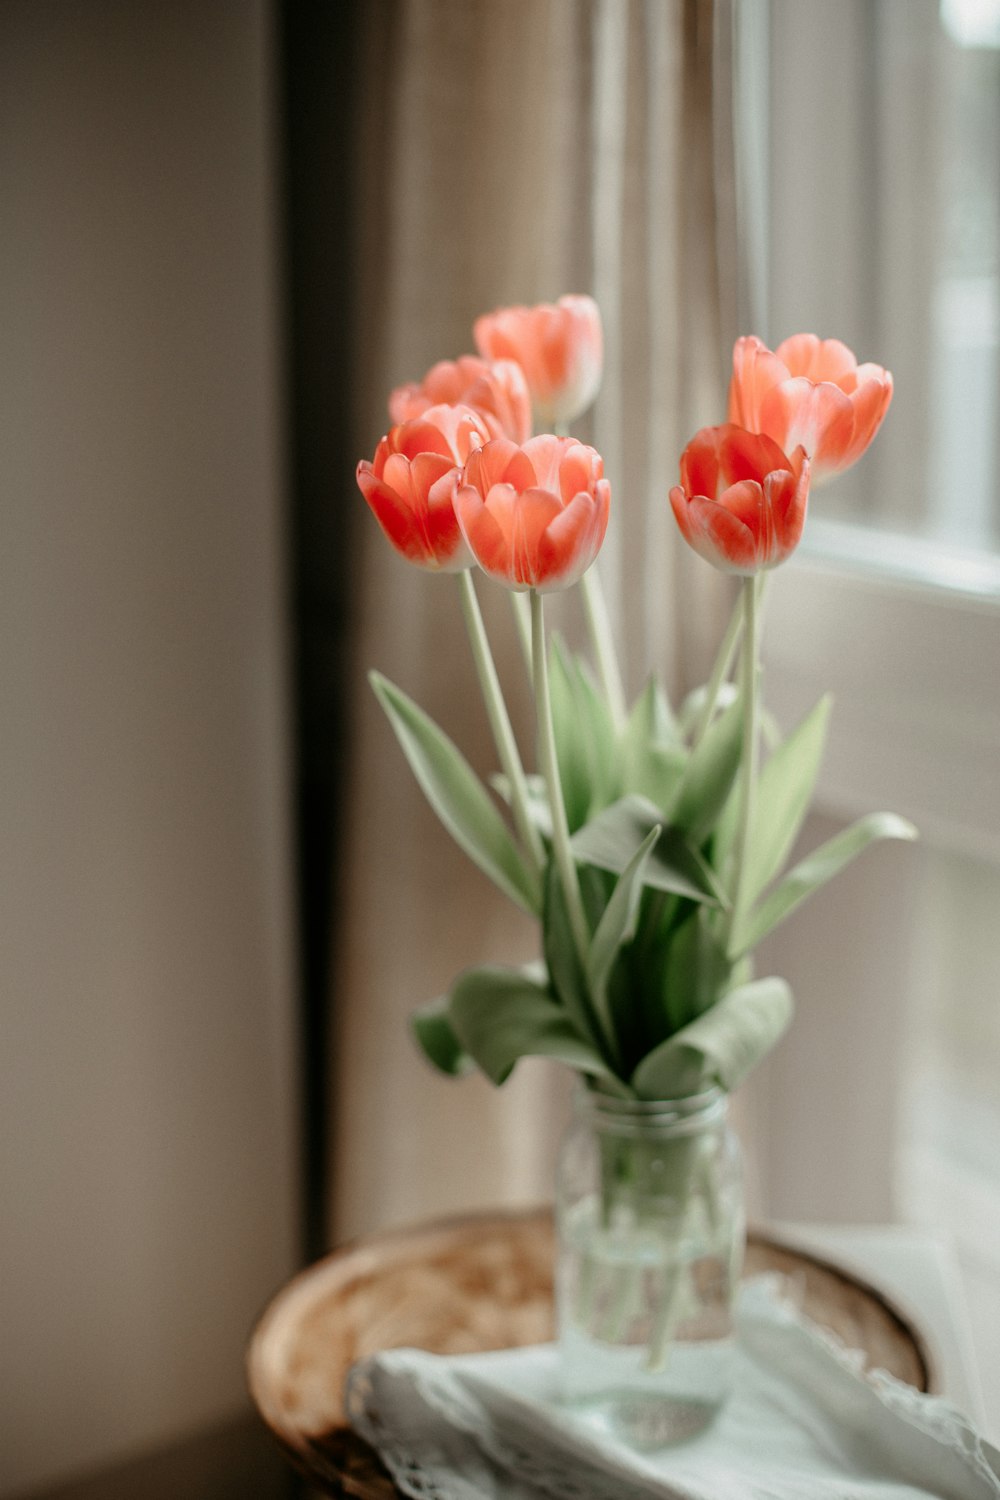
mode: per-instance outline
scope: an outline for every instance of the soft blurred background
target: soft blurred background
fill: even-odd
[[[955,1246],[991,1411],[1000,1400],[1000,0],[115,0],[5,0],[0,10],[0,414],[3,436],[0,1046],[0,1497],[288,1495],[294,1485],[248,1418],[241,1357],[255,1315],[293,1269],[345,1236],[446,1211],[546,1198],[566,1088],[527,1064],[503,1091],[435,1078],[409,1044],[404,1017],[470,962],[527,955],[532,935],[452,848],[417,793],[364,680],[375,664],[443,720],[480,766],[490,762],[453,590],[406,568],[385,546],[354,488],[353,469],[382,433],[387,389],[469,348],[472,317],[499,304],[591,290],[606,319],[606,383],[585,432],[605,453],[616,513],[601,565],[634,690],[654,665],[680,693],[703,674],[725,616],[726,590],[676,547],[665,500],[685,438],[721,413],[732,338],[814,329],[893,369],[897,395],[882,437],[852,475],[814,497],[806,543],[770,593],[765,693],[786,727],[828,685],[837,693],[832,738],[809,843],[852,815],[885,805],[919,823],[921,845],[878,847],[771,941],[765,963],[791,980],[799,1005],[793,1032],[737,1104],[759,1219],[926,1225]],[[488,617],[524,725],[508,612],[491,596]]]

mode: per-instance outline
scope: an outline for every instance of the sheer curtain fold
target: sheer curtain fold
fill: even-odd
[[[469,351],[475,314],[499,304],[557,298],[564,291],[592,291],[603,308],[607,347],[605,382],[595,410],[578,428],[604,454],[615,511],[601,566],[632,691],[655,666],[677,695],[706,667],[726,592],[676,546],[667,498],[681,446],[699,424],[721,419],[725,375],[721,357],[732,294],[719,291],[732,245],[720,246],[720,190],[714,165],[728,128],[728,90],[716,90],[719,44],[731,21],[727,0],[505,0],[397,0],[366,7],[362,30],[355,321],[357,455],[369,453],[386,425],[384,398],[393,384],[419,377],[433,361]],[[452,577],[427,577],[396,558],[372,523],[364,531],[356,594],[352,761],[335,981],[330,1228],[336,1238],[434,1213],[546,1198],[567,1095],[566,1081],[541,1064],[523,1064],[502,1091],[474,1077],[457,1083],[433,1075],[408,1036],[407,1017],[417,1005],[444,991],[458,970],[484,961],[515,963],[536,956],[537,934],[469,865],[428,810],[370,693],[364,671],[375,665],[434,714],[484,774],[494,765]],[[478,588],[526,762],[533,761],[528,693],[508,599],[482,579]],[[558,598],[551,614],[572,638],[581,631],[575,600]]]

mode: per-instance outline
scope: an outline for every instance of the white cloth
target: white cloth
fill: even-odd
[[[884,1373],[863,1375],[861,1355],[846,1350],[798,1314],[765,1277],[741,1289],[735,1392],[715,1423],[695,1439],[652,1453],[637,1453],[558,1401],[558,1354],[553,1345],[446,1358],[411,1349],[382,1352],[355,1367],[348,1382],[347,1407],[352,1425],[379,1453],[402,1492],[423,1500],[528,1500],[554,1495],[563,1500],[848,1500],[1000,1500],[1000,1455],[956,1408],[939,1398],[924,1396]]]

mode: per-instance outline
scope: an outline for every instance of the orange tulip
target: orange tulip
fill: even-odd
[[[814,480],[819,481],[847,468],[862,455],[880,427],[892,398],[893,384],[891,373],[872,363],[859,365],[853,353],[838,340],[820,340],[813,334],[799,334],[785,340],[773,353],[756,337],[742,337],[735,343],[729,399],[729,420],[749,430],[768,435],[786,452],[801,444],[811,460]]]
[[[792,552],[800,540],[805,520],[811,465],[801,445],[790,458],[767,436],[754,434],[731,424],[700,430],[685,448],[680,464],[681,484],[670,491],[670,503],[683,536],[696,552],[722,571],[748,575],[776,566]]]
[[[445,404],[471,406],[482,418],[492,437],[506,436],[519,444],[531,437],[531,401],[523,370],[515,361],[504,359],[489,361],[467,354],[454,361],[441,361],[433,366],[419,383],[410,383],[396,388],[389,397],[389,412],[394,424],[417,418],[434,405]]]
[[[547,425],[571,422],[593,402],[601,381],[603,354],[602,326],[598,306],[588,295],[567,295],[557,303],[503,308],[475,320],[474,338],[481,355],[492,360],[513,359],[522,366],[540,423]]]
[[[409,561],[432,570],[457,571],[472,564],[455,515],[453,501],[455,482],[471,453],[491,438],[482,416],[466,406],[441,405],[427,409],[422,416],[395,426],[380,440],[372,464],[362,460],[357,469],[357,483],[389,542]]]
[[[505,439],[496,439],[470,454],[463,482],[456,485],[455,508],[463,535],[478,564],[489,575],[512,590],[532,588],[543,591],[566,587],[577,581],[595,559],[606,534],[611,488],[603,476],[603,460],[595,450],[566,437],[539,435],[520,447]]]

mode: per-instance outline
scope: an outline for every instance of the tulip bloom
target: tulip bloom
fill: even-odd
[[[670,503],[683,536],[696,552],[722,571],[748,575],[776,566],[792,552],[800,540],[805,519],[811,465],[801,445],[789,458],[768,436],[753,434],[731,424],[700,430],[685,449],[680,462],[681,484],[670,491]]]
[[[362,460],[357,469],[357,483],[390,543],[409,561],[434,571],[457,571],[472,564],[454,512],[453,499],[456,480],[471,453],[491,438],[481,416],[468,407],[441,405],[428,409],[422,416],[395,426],[380,440],[372,464]]]
[[[519,364],[507,359],[489,361],[467,354],[454,361],[440,361],[428,371],[421,382],[406,384],[395,389],[389,397],[389,412],[394,423],[401,423],[422,415],[430,408],[438,404],[465,405],[477,411],[492,437],[505,436],[520,444],[531,436],[531,400],[524,374]]]
[[[546,591],[573,585],[593,562],[605,537],[609,513],[610,485],[603,477],[603,460],[595,450],[566,437],[541,434],[520,447],[505,439],[496,439],[470,454],[463,481],[456,486],[455,507],[462,533],[478,564],[487,574],[510,589]]]
[[[538,417],[543,425],[570,423],[593,402],[601,381],[603,356],[602,326],[598,306],[588,295],[563,296],[558,303],[504,308],[478,318],[474,325],[474,339],[481,355],[492,360],[513,359],[522,366]]]
[[[812,334],[799,334],[783,341],[773,353],[756,337],[742,337],[735,343],[729,399],[729,420],[749,430],[770,436],[786,453],[801,444],[811,460],[814,480],[819,481],[847,468],[863,454],[879,429],[893,395],[892,374],[876,364],[858,364],[854,354],[839,340],[822,341]]]

